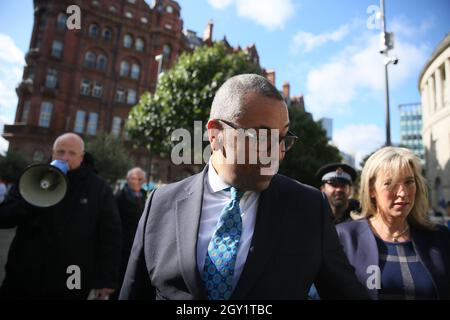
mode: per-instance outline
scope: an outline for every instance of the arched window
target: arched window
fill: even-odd
[[[137,79],[135,80],[139,79],[140,73],[140,69],[139,65],[135,64],[132,64],[131,73],[131,78],[133,79]]]
[[[66,14],[62,13],[59,13],[57,19],[57,29],[60,30],[64,30],[66,27],[66,22],[67,18]]]
[[[103,55],[99,55],[97,59],[97,64],[96,66],[98,70],[105,71],[107,69],[107,65],[108,61],[107,57]]]
[[[112,37],[112,32],[110,28],[105,28],[103,31],[103,39],[106,41],[111,41]]]
[[[136,40],[135,47],[137,51],[142,52],[144,51],[145,47],[144,40],[141,38],[137,38]]]
[[[91,26],[90,24],[89,31],[89,37],[94,38],[98,37],[99,32],[99,28],[96,24],[92,24]]]
[[[172,51],[172,49],[170,45],[166,44],[163,47],[163,54],[166,58],[170,58]]]
[[[127,34],[124,36],[123,43],[124,47],[127,48],[131,48],[133,44],[133,39],[131,35]]]
[[[96,60],[96,55],[92,52],[87,52],[85,55],[84,64],[86,67],[91,68],[95,68]]]
[[[170,14],[173,13],[173,7],[169,5],[166,7],[166,12]]]
[[[120,66],[120,76],[127,77],[129,75],[130,67],[128,62],[124,61],[123,60]]]

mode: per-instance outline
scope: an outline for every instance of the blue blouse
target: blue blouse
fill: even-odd
[[[381,272],[381,288],[378,293],[380,299],[435,299],[437,298],[432,279],[428,271],[423,264],[415,250],[412,241],[402,242],[390,242],[384,241],[375,236],[379,253],[379,265]]]

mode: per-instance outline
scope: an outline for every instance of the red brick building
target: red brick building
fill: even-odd
[[[100,132],[108,132],[124,139],[131,152],[130,164],[149,169],[150,165],[147,149],[133,150],[124,130],[124,124],[132,106],[136,104],[144,91],[154,92],[159,71],[170,68],[181,52],[212,43],[213,25],[210,21],[205,28],[203,38],[199,38],[192,30],[183,31],[183,21],[180,15],[181,8],[175,0],[158,0],[149,5],[143,0],[34,0],[34,24],[22,82],[17,86],[18,102],[14,125],[5,125],[3,137],[10,142],[10,150],[19,152],[30,161],[44,161],[51,156],[52,143],[58,135],[70,131],[78,133],[86,140]],[[196,169],[189,166],[178,166],[154,157],[152,161],[152,179],[166,182],[180,179],[193,173]],[[72,16],[66,13],[70,5],[78,5],[81,10],[81,28],[72,30],[67,29],[66,20]],[[255,45],[243,49],[231,47],[224,38],[231,50],[247,50],[255,63],[259,64],[259,57]],[[156,56],[163,57],[161,66]]]
[[[10,143],[10,150],[19,152],[30,161],[43,161],[51,155],[51,142],[63,132],[75,131],[87,139],[99,132],[110,132],[125,139],[124,124],[131,107],[138,101],[140,94],[146,91],[154,92],[159,67],[164,70],[170,67],[181,52],[192,49],[201,44],[201,40],[192,32],[188,35],[183,34],[183,22],[180,16],[180,7],[176,1],[166,0],[154,1],[150,7],[144,0],[34,0],[35,13],[33,30],[22,81],[16,89],[19,98],[14,124],[5,126],[3,135]],[[81,29],[68,30],[65,22],[70,15],[65,12],[69,6],[75,4],[81,8]],[[146,152],[141,150],[133,152],[133,163],[146,167]],[[161,67],[155,57],[162,54],[164,58]]]

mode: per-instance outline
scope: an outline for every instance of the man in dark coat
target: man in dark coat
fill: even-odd
[[[63,200],[51,207],[39,208],[27,203],[20,195],[16,185],[0,208],[0,228],[17,228],[16,234],[10,248],[6,268],[6,277],[0,289],[0,298],[5,299],[86,299],[89,294],[99,299],[105,299],[118,288],[118,283],[121,243],[121,230],[120,219],[112,191],[105,181],[95,174],[92,167],[84,161],[84,142],[77,134],[67,133],[57,138],[54,144],[52,159],[65,161],[69,169],[67,174],[68,188]]]
[[[125,273],[128,260],[139,220],[145,207],[146,191],[140,187],[145,180],[145,173],[140,167],[136,167],[129,170],[127,174],[127,182],[122,189],[118,191],[115,195],[122,224],[122,259],[120,271],[120,284]]]

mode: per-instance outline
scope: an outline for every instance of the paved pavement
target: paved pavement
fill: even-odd
[[[7,256],[10,245],[13,238],[15,234],[15,229],[0,229],[0,283],[3,282],[4,276],[5,276],[5,272],[4,268],[7,260]]]

